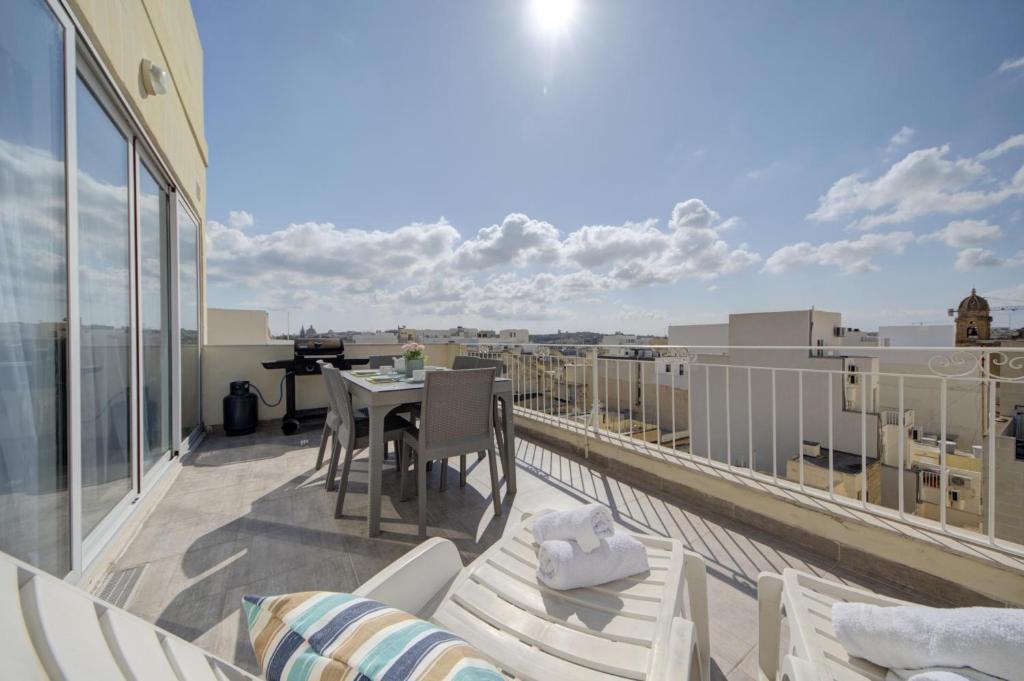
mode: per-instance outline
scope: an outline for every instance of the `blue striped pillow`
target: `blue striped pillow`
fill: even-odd
[[[243,607],[253,648],[267,681],[342,681],[408,681],[419,679],[434,681],[503,681],[504,677],[478,652],[458,636],[406,613],[376,601],[348,594],[323,592],[304,592],[271,597],[243,596]]]

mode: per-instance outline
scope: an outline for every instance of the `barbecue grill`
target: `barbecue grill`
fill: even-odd
[[[367,359],[345,359],[343,340],[336,338],[303,338],[294,340],[293,359],[262,362],[263,367],[270,370],[285,370],[285,389],[286,411],[282,419],[281,428],[283,433],[290,435],[298,431],[303,422],[312,421],[321,421],[326,417],[327,408],[296,409],[295,400],[295,377],[317,375],[321,374],[318,361],[324,361],[342,370],[349,370],[354,366],[367,364]]]

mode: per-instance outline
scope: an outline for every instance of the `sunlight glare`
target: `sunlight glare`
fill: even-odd
[[[548,35],[564,32],[572,22],[576,15],[579,5],[579,0],[530,0],[530,10],[534,23],[540,31]]]

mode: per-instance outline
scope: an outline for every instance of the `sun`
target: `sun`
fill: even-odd
[[[534,23],[541,32],[548,35],[558,34],[567,30],[575,18],[579,8],[580,0],[530,0],[530,13]]]

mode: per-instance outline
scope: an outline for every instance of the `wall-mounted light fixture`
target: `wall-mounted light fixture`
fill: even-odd
[[[147,59],[143,59],[141,64],[143,85],[147,94],[152,95],[160,95],[166,93],[170,84],[170,77],[167,71],[163,68]]]

